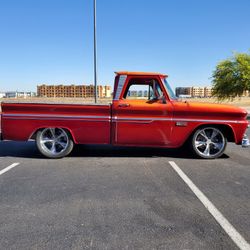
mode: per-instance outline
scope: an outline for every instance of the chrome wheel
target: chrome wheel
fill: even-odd
[[[38,131],[36,141],[38,148],[41,153],[47,157],[52,158],[58,158],[63,157],[70,153],[73,148],[73,142],[68,132],[65,130],[61,128],[45,128],[44,130]]]
[[[223,153],[226,147],[227,141],[222,132],[218,129],[214,127],[205,127],[207,128],[198,129],[195,133],[193,137],[192,145],[194,150],[197,155],[203,158],[211,159],[220,157]]]

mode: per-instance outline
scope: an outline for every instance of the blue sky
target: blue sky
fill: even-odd
[[[250,44],[250,0],[244,0],[155,0],[97,0],[98,44],[98,83],[113,85],[114,71],[119,70],[144,71],[155,71],[169,74],[169,81],[173,87],[193,85],[210,85],[211,74],[217,62],[231,56],[233,51],[244,52],[249,52]],[[0,13],[0,91],[15,90],[36,90],[36,86],[41,83],[54,84],[88,84],[93,83],[93,4],[92,0],[10,0],[1,2]]]

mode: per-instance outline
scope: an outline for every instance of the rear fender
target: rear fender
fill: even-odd
[[[42,130],[46,128],[46,127],[43,126],[43,127],[36,128],[31,134],[32,135],[30,135],[28,140],[35,140],[37,132],[40,130]],[[78,144],[75,137],[73,132],[70,128],[66,127],[59,127],[66,130],[70,133],[70,134],[75,144]]]

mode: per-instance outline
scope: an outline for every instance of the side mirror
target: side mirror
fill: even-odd
[[[166,104],[167,102],[166,97],[164,96],[162,96],[161,100],[162,98],[162,104]]]

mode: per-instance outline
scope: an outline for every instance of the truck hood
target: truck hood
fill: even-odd
[[[180,116],[186,116],[194,118],[209,118],[209,119],[213,118],[217,119],[242,120],[246,119],[247,115],[247,111],[245,109],[230,105],[211,103],[196,102],[182,101],[174,101],[173,104],[173,115],[177,117]]]

